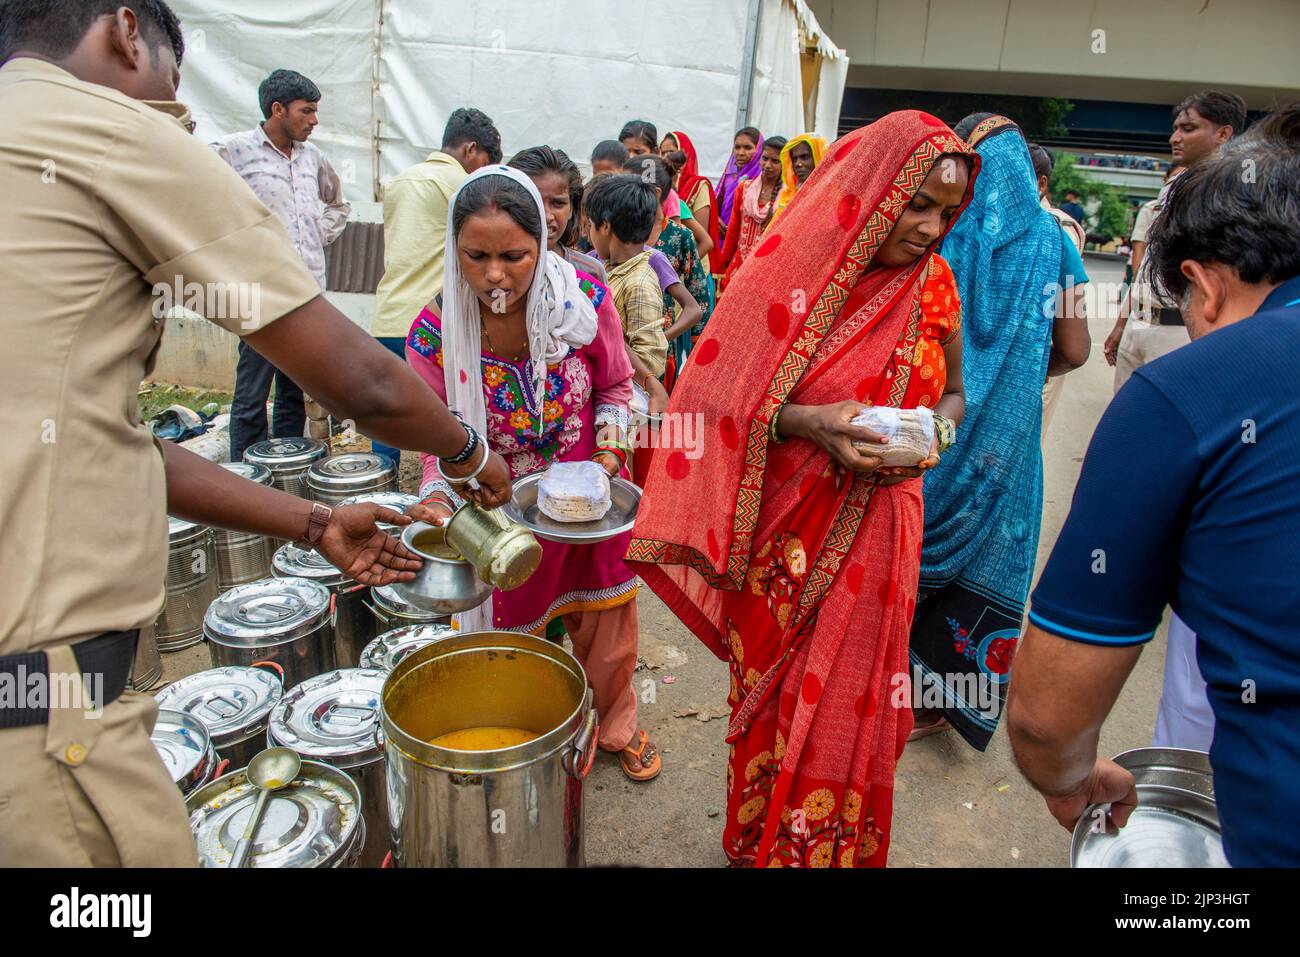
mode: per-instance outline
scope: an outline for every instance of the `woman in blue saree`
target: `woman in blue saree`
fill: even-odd
[[[960,440],[924,478],[925,523],[918,600],[910,642],[916,738],[952,726],[977,750],[985,750],[1000,720],[1036,557],[1042,507],[1041,394],[1045,378],[1081,365],[1089,352],[1085,320],[1057,305],[1061,289],[1088,281],[1078,252],[1040,202],[1031,159],[1021,129],[1005,117],[983,114],[969,118],[955,129],[980,154],[982,169],[971,204],[947,236],[941,250],[952,266],[963,306],[965,337],[963,364],[967,409]]]

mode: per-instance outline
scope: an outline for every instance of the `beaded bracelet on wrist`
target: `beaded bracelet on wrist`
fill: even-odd
[[[443,460],[452,465],[460,465],[470,460],[479,445],[480,438],[476,430],[462,421],[462,425],[466,429],[467,437],[466,444],[457,455]]]

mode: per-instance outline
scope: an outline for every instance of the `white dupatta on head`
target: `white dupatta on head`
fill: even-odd
[[[545,211],[539,191],[527,175],[511,167],[495,164],[480,169],[467,178],[449,203],[442,310],[443,375],[449,407],[455,411],[485,439],[489,442],[482,368],[482,303],[461,272],[455,226],[457,204],[468,185],[489,176],[503,176],[521,185],[535,202],[540,223],[539,255],[524,310],[529,349],[528,374],[540,431],[544,426],[544,408],[547,365],[560,362],[570,351],[590,344],[597,334],[597,318],[594,307],[579,285],[575,268],[563,257],[549,251]],[[483,606],[457,617],[462,630],[492,629],[492,599]]]

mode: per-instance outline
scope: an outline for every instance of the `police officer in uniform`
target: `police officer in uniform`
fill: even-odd
[[[176,446],[156,442],[139,416],[136,391],[152,366],[163,327],[155,290],[255,283],[257,315],[207,315],[241,337],[335,411],[391,445],[441,456],[451,476],[478,475],[474,497],[487,506],[501,505],[511,494],[507,467],[402,362],[326,302],[281,225],[227,165],[177,121],[186,112],[175,100],[184,41],[175,14],[160,0],[136,0],[125,7],[101,0],[5,0],[0,6],[0,185],[8,214],[0,240],[0,296],[4,303],[0,374],[0,434],[5,441],[0,491],[0,866],[193,866],[196,858],[183,803],[148,738],[158,711],[153,698],[125,690],[139,628],[152,622],[163,604],[168,513],[209,525],[254,532],[315,546],[341,569],[367,585],[410,579],[420,562],[376,528],[375,522],[406,520],[374,505],[327,508],[251,483]],[[93,701],[67,692],[76,680]]]

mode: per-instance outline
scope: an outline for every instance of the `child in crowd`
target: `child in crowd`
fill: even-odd
[[[714,246],[713,240],[706,227],[694,214],[689,204],[681,200],[676,190],[682,171],[688,160],[687,154],[681,150],[672,150],[663,156],[671,176],[671,185],[665,205],[665,214],[687,228],[693,236],[698,253],[701,258],[708,257]]]
[[[700,310],[693,323],[683,325],[684,314],[679,316],[667,334],[672,349],[674,370],[680,370],[696,338],[700,335],[712,311],[713,298],[708,275],[691,231],[663,213],[649,242],[665,255]],[[662,197],[671,188],[670,166],[659,156],[630,158],[624,169],[636,173],[654,186],[657,196]],[[681,302],[679,297],[665,297],[666,311],[674,312],[674,301]],[[682,203],[683,212],[688,207]]]
[[[591,165],[593,174],[620,172],[629,155],[628,149],[616,140],[605,140],[598,143],[591,155]]]
[[[645,247],[654,229],[659,212],[659,202],[654,187],[633,174],[618,174],[596,178],[584,198],[584,211],[589,225],[589,237],[596,252],[605,263],[610,290],[623,324],[625,342],[636,373],[635,380],[648,391],[652,388],[645,379],[662,377],[666,366],[668,346],[664,331],[664,307],[659,280],[649,262],[650,253]]]
[[[627,150],[631,156],[638,156],[657,152],[659,143],[657,128],[653,123],[643,120],[632,120],[625,124],[618,137],[620,142]]]

